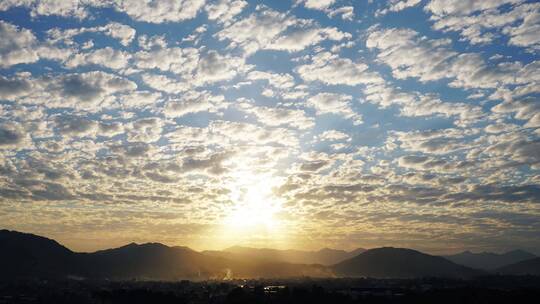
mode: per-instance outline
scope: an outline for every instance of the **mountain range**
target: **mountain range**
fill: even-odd
[[[401,278],[430,277],[439,277],[468,278],[476,276],[483,275],[483,271],[477,270],[464,266],[456,264],[441,257],[429,255],[410,249],[401,248],[384,247],[369,250],[357,256],[339,263],[333,267],[338,275],[349,277]]]
[[[328,277],[359,277],[392,278],[437,277],[467,278],[486,274],[487,272],[458,264],[442,257],[434,256],[410,249],[386,247],[366,250],[361,248],[350,252],[340,250],[324,249],[317,251],[258,249],[243,247],[233,247],[220,251],[210,251],[198,252],[186,247],[171,247],[159,243],[131,244],[116,248],[87,253],[74,252],[55,241],[44,237],[14,231],[0,230],[0,279],[11,279],[17,277],[37,277],[111,279],[175,280],[186,279],[194,280],[244,278]],[[539,257],[497,269],[496,272],[508,274],[538,274],[540,268]]]
[[[501,274],[510,275],[531,275],[540,276],[540,257],[535,258],[523,261],[513,264],[502,267],[497,269],[496,272]]]
[[[453,255],[443,256],[447,259],[455,263],[474,268],[486,270],[494,270],[512,264],[535,258],[537,256],[522,250],[513,250],[502,254],[498,254],[489,252],[475,253],[468,251]]]
[[[282,250],[267,248],[253,248],[247,247],[235,246],[219,251],[202,251],[203,254],[228,258],[239,259],[248,259],[262,261],[270,261],[294,263],[307,264],[333,265],[340,262],[355,256],[366,251],[366,249],[360,248],[350,251],[339,250],[326,248],[316,251],[288,250]]]

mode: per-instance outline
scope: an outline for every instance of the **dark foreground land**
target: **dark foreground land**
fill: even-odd
[[[126,281],[121,282],[103,281],[59,280],[21,280],[0,282],[0,303],[128,303],[132,304],[143,303],[270,303],[437,303],[536,303],[540,297],[540,277],[524,276],[490,276],[469,280],[427,279],[311,279],[307,278],[282,280],[237,280],[224,282],[216,281],[192,282],[188,281],[174,282]]]

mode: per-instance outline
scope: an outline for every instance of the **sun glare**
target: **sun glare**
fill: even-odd
[[[227,213],[223,221],[225,236],[232,244],[247,243],[251,243],[255,239],[259,240],[264,239],[276,239],[280,238],[281,223],[277,215],[281,210],[281,200],[274,194],[272,190],[278,183],[276,179],[266,175],[258,175],[249,173],[240,175],[231,185],[231,201],[235,203]]]
[[[226,220],[227,225],[236,228],[253,228],[258,226],[262,226],[269,229],[273,228],[276,224],[274,219],[274,215],[278,208],[272,194],[267,193],[266,189],[262,186],[247,190],[243,197],[229,214]]]

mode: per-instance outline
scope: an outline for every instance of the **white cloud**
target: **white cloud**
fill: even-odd
[[[540,48],[540,39],[536,33],[540,25],[539,17],[540,11],[540,4],[536,3],[527,3],[522,0],[465,1],[449,2],[444,0],[434,0],[427,4],[425,9],[433,14],[431,18],[434,21],[433,28],[444,31],[454,31],[459,32],[463,39],[475,44],[482,44],[489,43],[501,35],[509,35],[508,44],[523,47],[533,51],[538,51]],[[506,4],[510,9],[503,8]]]
[[[390,12],[398,12],[408,8],[413,7],[417,5],[422,1],[420,0],[390,0],[386,7],[383,9],[377,11],[376,14],[384,15]]]
[[[105,26],[98,28],[101,30],[107,35],[111,36],[111,37],[119,40],[122,45],[128,46],[134,38],[136,33],[136,30],[126,25],[114,22],[108,24]]]
[[[31,86],[29,90],[20,91],[10,96],[11,100],[24,104],[38,104],[45,105],[52,108],[67,108],[84,109],[88,111],[100,111],[102,107],[109,106],[116,101],[116,94],[134,91],[138,86],[134,82],[118,76],[99,71],[90,72],[77,74],[47,75],[37,78],[30,78]]]
[[[36,38],[30,30],[18,27],[12,24],[0,20],[0,38],[0,67],[4,68],[23,63],[31,63],[40,60],[35,48],[37,42]]]
[[[190,75],[197,65],[199,60],[199,53],[197,49],[191,48],[162,48],[149,51],[142,51],[136,52],[133,56],[133,62],[135,67],[141,69],[157,69],[163,71],[168,71],[182,75]]]
[[[24,6],[30,8],[32,16],[45,15],[45,16],[56,15],[64,17],[75,17],[80,19],[86,17],[88,13],[86,9],[87,4],[82,1],[78,0],[9,0],[0,2],[0,11],[6,10],[12,7]],[[98,1],[93,1],[93,4],[99,4]]]
[[[350,140],[350,136],[347,134],[343,132],[335,130],[328,130],[319,135],[318,138],[323,141],[337,141]]]
[[[368,102],[376,104],[383,108],[398,104],[401,108],[400,114],[403,116],[414,117],[429,117],[434,115],[449,118],[455,116],[459,118],[458,125],[468,125],[476,122],[485,115],[480,107],[469,104],[457,102],[447,102],[441,101],[437,95],[433,94],[422,94],[412,91],[403,91],[395,88],[387,84],[376,84],[372,85],[368,85],[363,91]]]
[[[102,26],[88,27],[72,28],[66,29],[54,28],[47,31],[48,37],[49,35],[49,40],[53,43],[61,42],[68,45],[74,45],[73,37],[86,33],[102,33],[111,37],[115,39],[118,39],[121,44],[125,46],[128,46],[134,38],[136,34],[136,30],[131,27],[130,26],[115,22],[112,22]]]
[[[152,23],[175,22],[179,22],[195,18],[197,14],[204,6],[206,0],[188,0],[166,1],[141,0],[139,1],[117,0],[17,0],[7,0],[0,3],[0,11],[9,9],[15,7],[21,6],[30,8],[32,16],[45,15],[58,15],[64,17],[75,17],[80,19],[88,16],[88,7],[112,7],[118,11],[126,13],[135,20]]]
[[[197,66],[193,80],[196,85],[201,85],[221,81],[228,80],[234,77],[238,74],[247,70],[251,67],[244,64],[244,59],[239,57],[226,56],[220,55],[217,51],[211,50],[200,55],[200,59]]]
[[[297,66],[296,71],[305,81],[320,81],[327,84],[333,85],[337,85],[341,84],[354,86],[354,85],[370,83],[377,83],[382,81],[379,75],[368,71],[368,67],[367,64],[360,62],[354,62],[347,58],[341,58],[337,55],[326,52],[322,52],[311,57],[311,62],[308,64]]]
[[[480,54],[472,53],[458,53],[450,47],[450,41],[445,39],[429,39],[421,36],[415,31],[408,29],[385,29],[372,32],[368,37],[366,44],[369,48],[377,49],[379,53],[377,58],[392,68],[392,73],[395,78],[400,79],[415,77],[424,82],[448,78],[452,80],[449,86],[465,88],[494,88],[514,84],[527,84],[537,80],[530,72],[532,67],[536,65],[536,61],[524,66],[519,62],[502,62],[494,64],[486,62]]]
[[[315,109],[318,115],[330,113],[337,114],[342,116],[347,119],[351,119],[353,121],[354,125],[358,125],[362,124],[362,116],[354,111],[351,107],[352,96],[342,94],[330,93],[320,93],[308,99],[307,104]]]
[[[387,29],[385,30],[378,30],[369,34],[366,44],[367,48],[375,48],[380,50],[378,58],[391,67],[394,77],[401,79],[412,77],[418,77],[422,81],[428,81],[447,77],[449,72],[449,65],[448,60],[458,54],[448,48],[450,41],[446,39],[429,40],[418,37],[418,33],[412,30],[406,29]]]
[[[167,100],[164,107],[163,111],[166,117],[180,117],[187,114],[202,112],[212,112],[214,113],[228,106],[222,95],[216,96],[212,95],[207,92],[190,92],[176,98]]]
[[[129,53],[108,47],[104,47],[106,48],[94,50],[90,52],[86,53],[80,53],[72,55],[65,63],[65,67],[72,68],[79,66],[92,64],[96,65],[100,65],[112,69],[121,69],[126,68],[131,57]]]
[[[215,3],[205,5],[207,6],[205,8],[208,14],[208,19],[217,21],[223,23],[229,21],[237,15],[241,13],[244,8],[248,3],[243,0],[220,0]]]
[[[330,10],[329,16],[332,17],[336,16],[337,15],[341,15],[341,17],[343,20],[347,20],[352,21],[354,18],[355,17],[354,12],[354,7],[352,6],[346,6],[338,8],[337,8],[331,11]]]
[[[118,10],[127,14],[135,20],[153,23],[174,22],[178,22],[195,18],[197,14],[203,7],[205,3],[205,0],[189,0],[163,1],[143,0],[137,1],[119,0],[114,2],[114,7]]]
[[[324,10],[328,8],[333,4],[334,4],[336,0],[298,0],[298,2],[303,2],[303,3],[306,8],[318,10]]]
[[[287,89],[292,88],[295,84],[294,78],[289,74],[284,73],[280,74],[266,72],[256,71],[251,71],[246,77],[246,79],[251,80],[267,80],[270,85],[276,88],[281,89]]]
[[[156,35],[150,37],[146,35],[142,35],[138,37],[138,44],[141,49],[148,51],[155,49],[160,49],[167,48],[167,43],[166,39],[164,35]]]
[[[426,10],[431,12],[436,15],[448,15],[452,14],[459,15],[467,15],[475,12],[480,11],[496,8],[504,4],[511,4],[523,2],[523,0],[488,0],[484,1],[466,0],[459,1],[447,0],[431,0],[425,7]]]
[[[240,105],[242,111],[255,115],[261,123],[270,126],[288,126],[300,129],[308,129],[314,127],[314,119],[306,115],[306,114],[303,110],[278,107],[273,107],[255,106],[246,102],[241,104]]]
[[[146,73],[141,76],[144,83],[154,89],[160,91],[173,94],[180,93],[186,91],[192,87],[189,83],[180,79],[168,77],[164,75]]]
[[[283,13],[278,12],[264,7],[259,7],[257,12],[244,19],[237,21],[216,34],[222,40],[229,39],[234,47],[238,46],[244,49],[247,54],[251,54],[260,49],[268,49],[283,50],[292,52],[302,50],[311,45],[315,45],[324,40],[335,40],[337,41],[351,37],[351,35],[340,31],[335,28],[321,28],[309,20],[295,18]]]

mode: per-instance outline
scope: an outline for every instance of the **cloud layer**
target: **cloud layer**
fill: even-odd
[[[95,249],[133,241],[155,240],[204,248],[236,244],[306,248],[335,247],[349,248],[389,245],[412,247],[433,252],[522,248],[540,253],[540,210],[540,35],[540,5],[534,1],[518,0],[461,1],[439,0],[376,1],[306,0],[291,1],[195,0],[169,1],[56,1],[10,0],[0,2],[0,221],[5,227],[46,234],[78,249]],[[258,209],[271,215],[273,224],[263,221],[230,239],[223,232],[233,216]]]

